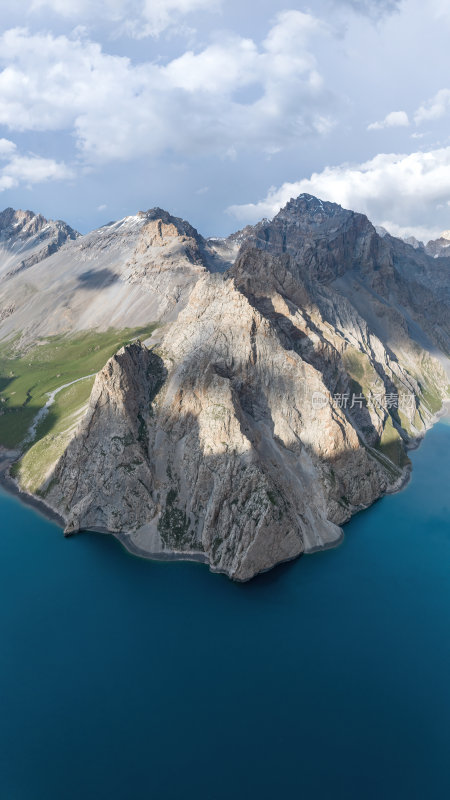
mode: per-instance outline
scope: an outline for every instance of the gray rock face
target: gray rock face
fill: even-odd
[[[152,557],[196,558],[236,580],[246,580],[280,562],[339,542],[343,523],[382,494],[399,488],[410,468],[405,448],[423,434],[446,393],[448,380],[435,354],[447,339],[449,319],[443,262],[387,234],[381,238],[366,217],[302,194],[270,222],[266,220],[225,240],[204,240],[187,224],[157,209],[110,226],[75,244],[98,273],[97,255],[103,249],[113,274],[112,254],[117,247],[123,261],[118,282],[137,288],[148,299],[156,290],[167,299],[177,286],[181,299],[157,346],[150,350],[138,342],[118,352],[97,376],[87,411],[60,461],[40,488],[47,502],[66,519],[66,533],[95,529],[116,533],[133,552]],[[222,263],[237,259],[225,273],[211,268],[215,250]],[[164,321],[170,320],[166,305],[159,305]]]
[[[364,215],[348,211],[333,203],[323,202],[310,195],[304,194],[288,203],[276,216],[272,222],[266,221],[261,223],[246,237],[245,246],[269,251],[274,255],[289,254],[301,267],[303,276],[321,282],[327,282],[355,267],[361,272],[371,269],[375,263],[382,264],[386,258],[386,250],[383,239],[377,235],[374,227]]]
[[[48,500],[65,513],[68,533],[87,527],[128,533],[129,543],[145,553],[203,553],[214,570],[223,571],[235,579],[244,580],[276,563],[340,540],[338,525],[355,509],[368,505],[388,486],[388,475],[359,443],[357,434],[341,410],[327,406],[317,411],[310,402],[313,392],[327,392],[320,373],[294,352],[288,353],[273,327],[231,283],[204,278],[196,285],[189,304],[165,338],[160,357],[136,344],[120,352],[97,377],[86,419],[53,476]],[[162,385],[154,398],[154,386]]]
[[[425,247],[425,250],[427,254],[435,258],[442,257],[450,257],[450,233],[447,231],[442,233],[440,237],[436,240],[429,241]]]
[[[432,259],[426,252],[388,234],[380,237],[371,223],[364,215],[346,210],[335,204],[321,201],[309,195],[301,195],[295,200],[291,200],[271,222],[264,221],[248,231],[240,250],[255,248],[279,255],[289,255],[294,268],[304,284],[316,286],[312,292],[317,292],[317,284],[333,286],[354,303],[362,317],[374,324],[375,331],[382,339],[388,334],[383,317],[390,317],[391,328],[396,314],[398,319],[390,335],[390,345],[399,337],[419,338],[422,345],[427,337],[429,344],[450,353],[450,283],[449,279],[450,259]]]
[[[424,243],[413,236],[409,236],[404,239],[405,242],[410,245],[415,249],[424,249],[425,247]]]
[[[75,239],[80,235],[63,221],[46,220],[42,215],[27,211],[15,210],[7,207],[0,215],[0,277],[10,277],[42,261],[60,249],[67,241]]]
[[[57,492],[62,494],[65,510],[69,520],[67,527],[68,532],[79,529],[80,525],[113,531],[118,529],[118,519],[122,528],[133,526],[136,518],[155,515],[154,504],[144,491],[151,487],[152,478],[147,456],[148,447],[147,435],[152,399],[160,386],[164,373],[161,360],[144,347],[132,345],[114,356],[98,375],[92,392],[88,409],[78,433],[60,462],[56,474],[61,481]],[[129,485],[131,474],[134,487],[141,487],[139,493]],[[86,469],[79,469],[82,463]]]

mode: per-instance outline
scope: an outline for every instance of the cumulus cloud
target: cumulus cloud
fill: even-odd
[[[32,154],[21,155],[17,150],[15,143],[3,137],[0,141],[0,160],[7,163],[0,168],[0,191],[14,188],[22,184],[31,185],[51,180],[60,180],[74,177],[73,171],[64,163]]]
[[[220,8],[221,0],[97,0],[93,2],[89,0],[33,0],[31,7],[31,12],[36,12],[49,10],[68,19],[74,19],[83,24],[92,22],[105,21],[120,23],[121,30],[129,33],[136,38],[143,38],[147,36],[158,36],[165,30],[179,25],[182,19],[190,14],[200,11],[216,11]]]
[[[380,130],[386,128],[398,127],[402,127],[409,126],[409,119],[407,113],[404,111],[394,111],[387,114],[384,120],[372,123],[368,125],[367,130]]]
[[[0,138],[0,159],[3,160],[8,159],[15,152],[16,148],[15,143],[5,138]]]
[[[252,40],[230,34],[196,52],[190,51],[166,64],[147,62],[134,65],[127,57],[107,55],[98,43],[48,34],[30,34],[26,29],[11,29],[0,38],[0,61],[6,65],[0,75],[0,123],[14,130],[25,131],[72,130],[75,134],[80,151],[89,163],[159,154],[164,151],[229,153],[256,147],[263,151],[274,152],[297,141],[302,136],[326,133],[332,124],[329,114],[331,96],[325,89],[314,58],[308,47],[312,37],[326,33],[323,25],[310,15],[295,10],[279,13],[264,42],[259,45]]]
[[[264,217],[273,217],[291,198],[303,193],[310,193],[322,199],[338,203],[344,207],[364,213],[375,223],[397,232],[401,230],[405,233],[420,234],[420,238],[432,238],[439,234],[433,219],[437,205],[448,201],[450,194],[450,146],[428,152],[416,152],[409,154],[380,154],[365,163],[352,165],[348,164],[326,168],[321,172],[293,183],[285,183],[279,188],[271,187],[261,202],[231,206],[228,210],[242,223],[255,222]]]
[[[66,165],[62,162],[56,162],[55,160],[41,157],[34,155],[14,155],[9,162],[5,169],[5,173],[14,180],[16,184],[23,183],[32,184],[52,180],[58,180],[73,178],[73,171]]]
[[[436,93],[433,98],[418,108],[414,116],[415,124],[420,124],[427,121],[431,121],[439,119],[445,116],[450,110],[450,89],[442,89]]]

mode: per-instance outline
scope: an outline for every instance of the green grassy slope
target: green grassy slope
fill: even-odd
[[[47,400],[47,394],[62,385],[100,370],[111,356],[123,345],[138,337],[144,339],[149,336],[156,326],[150,325],[143,327],[118,330],[112,329],[105,332],[89,331],[70,336],[57,335],[41,340],[25,353],[17,352],[17,340],[0,344],[0,444],[9,447],[16,447],[22,442],[38,410],[44,406]],[[52,408],[54,412],[47,418],[47,427],[58,415],[58,407],[63,414],[62,400],[57,397],[58,401]],[[39,433],[43,436],[44,429]]]
[[[54,404],[50,408],[48,413],[38,426],[35,441],[16,464],[12,468],[13,475],[18,478],[22,488],[32,493],[42,495],[41,488],[51,470],[63,454],[79,421],[86,409],[95,378],[91,377],[81,381],[63,390],[56,395]]]

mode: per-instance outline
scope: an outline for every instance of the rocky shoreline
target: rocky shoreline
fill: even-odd
[[[113,536],[120,544],[127,553],[135,557],[152,561],[165,562],[185,561],[208,565],[211,572],[219,574],[227,574],[223,571],[216,569],[212,566],[206,554],[199,551],[164,551],[151,553],[137,546],[130,538],[129,534],[122,532],[118,533],[97,527],[73,533],[64,534],[66,538],[79,535],[83,533],[97,533],[103,535]],[[42,499],[22,490],[15,479],[9,474],[10,467],[21,454],[17,451],[7,451],[0,447],[0,485],[4,490],[60,528],[64,530],[66,522],[58,512]],[[406,446],[408,451],[413,451],[419,448],[427,433],[440,419],[450,416],[450,399],[443,403],[442,408],[433,416],[423,433]],[[298,558],[302,555],[310,555],[336,548],[341,545],[345,537],[345,529],[341,527],[341,536],[335,540],[311,548],[305,553],[278,562],[277,566],[288,563]],[[383,497],[400,492],[407,486],[412,476],[413,465],[408,465],[397,483],[381,494],[373,502],[378,502]],[[354,512],[344,525],[355,516],[371,507],[373,503]],[[259,574],[263,574],[272,568],[260,570]],[[237,578],[235,582],[248,582]]]
[[[53,523],[64,529],[65,522],[62,516],[53,508],[42,499],[28,492],[22,490],[16,480],[11,476],[9,471],[11,467],[21,456],[22,452],[18,450],[8,450],[0,445],[0,485],[4,490],[18,499],[24,504],[32,508]]]

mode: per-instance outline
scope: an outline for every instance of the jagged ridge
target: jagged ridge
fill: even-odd
[[[410,471],[406,450],[422,434],[446,393],[447,379],[440,364],[429,354],[448,340],[447,298],[440,292],[443,280],[437,260],[388,235],[380,237],[365,216],[303,194],[274,217],[238,234],[239,257],[225,276],[211,274],[203,258],[204,240],[187,224],[157,209],[108,227],[103,237],[120,241],[124,236],[132,239],[135,263],[146,271],[137,283],[155,285],[155,275],[187,274],[190,280],[184,303],[156,349],[135,344],[118,353],[97,377],[88,410],[74,439],[41,488],[48,502],[66,518],[66,532],[97,528],[121,535],[129,547],[142,554],[197,558],[241,581],[282,561],[339,541],[341,523],[385,492],[397,489]],[[402,393],[409,398],[407,408],[399,409],[387,400]],[[335,400],[356,395],[361,400],[350,405]],[[382,398],[372,407],[368,402],[375,389]],[[155,264],[155,250],[169,252]]]

